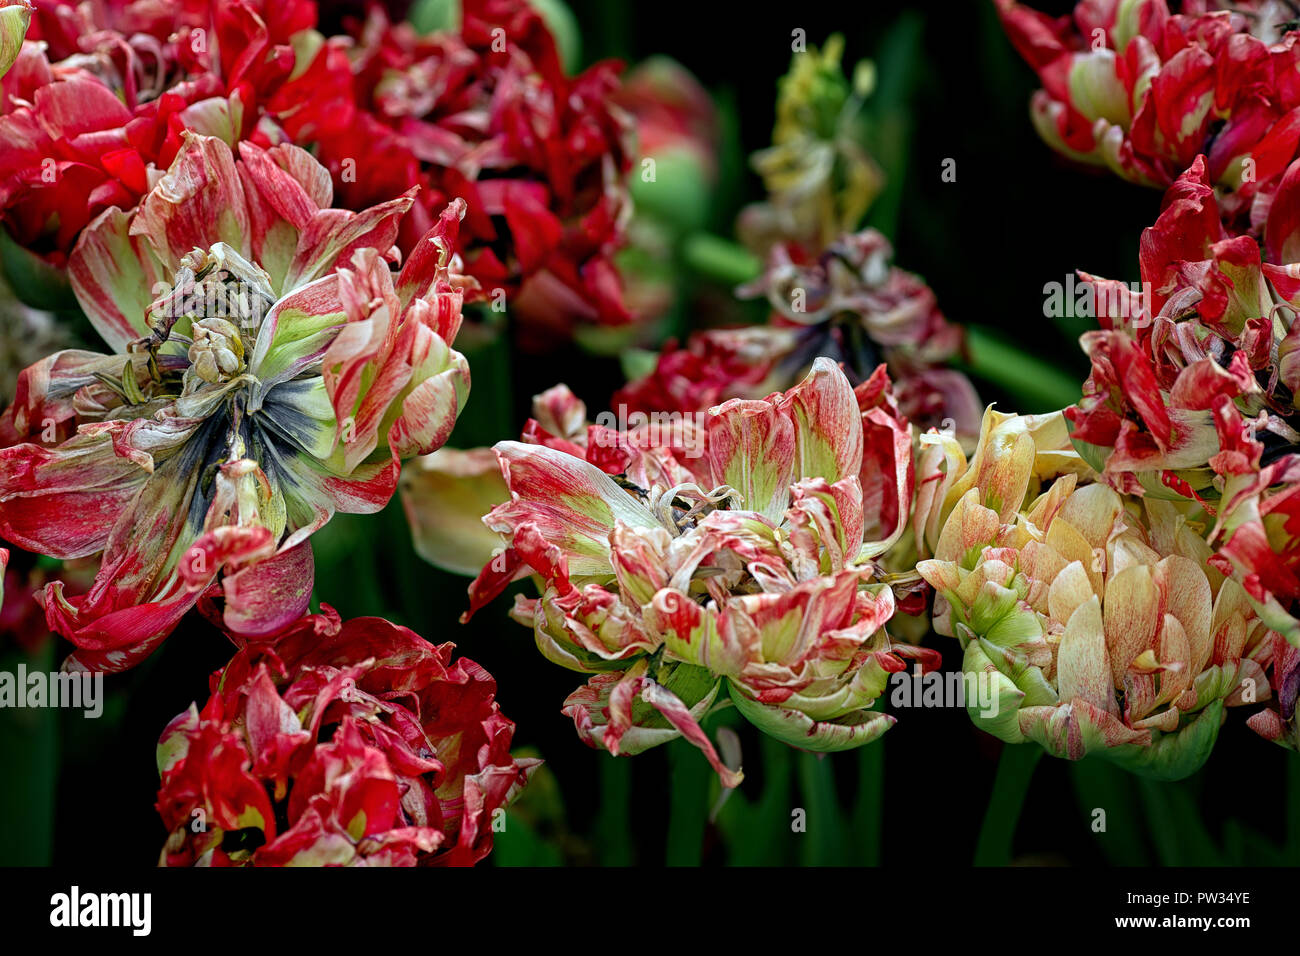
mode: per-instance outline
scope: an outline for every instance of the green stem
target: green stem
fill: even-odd
[[[0,709],[0,765],[3,769],[4,785],[0,787],[0,864],[7,866],[49,866],[52,860],[60,738],[57,708]],[[30,672],[50,672],[56,665],[54,640],[50,637],[41,648],[31,654],[7,653],[0,663],[0,668],[14,674],[19,661],[24,662]]]
[[[668,866],[698,866],[701,861],[706,823],[709,810],[709,787],[713,770],[697,749],[686,740],[680,739],[669,744],[668,755],[670,766],[671,793],[666,862]]]
[[[682,257],[686,265],[699,275],[730,285],[738,285],[756,278],[761,273],[762,263],[758,258],[736,242],[707,233],[696,233],[685,240],[682,247]]]
[[[859,766],[859,778],[858,791],[852,818],[856,833],[855,845],[860,848],[862,866],[880,866],[883,837],[885,748],[879,741],[861,749],[858,754]]]
[[[1017,347],[1002,340],[988,329],[968,324],[965,328],[970,357],[969,370],[978,376],[1002,388],[1027,405],[1017,410],[1026,413],[1039,413],[1059,410],[1078,401],[1081,394],[1081,381],[1051,364],[1027,354]]]
[[[988,805],[978,839],[974,860],[976,866],[1006,866],[1011,862],[1013,842],[1022,807],[1035,769],[1043,753],[1042,748],[1032,744],[1010,744],[1003,747]]]
[[[798,774],[802,796],[805,805],[807,831],[801,842],[801,863],[810,866],[826,866],[843,865],[846,846],[846,834],[838,802],[831,760],[825,756],[809,752],[799,752],[798,757]]]
[[[599,758],[600,776],[600,809],[595,828],[601,866],[630,866],[633,862],[633,849],[630,841],[631,825],[629,813],[632,761],[624,757],[611,757],[601,754]]]
[[[1112,866],[1150,866],[1143,830],[1138,818],[1131,810],[1138,800],[1132,776],[1106,760],[1094,757],[1082,761],[1070,762],[1069,769],[1081,813],[1099,847]],[[1097,815],[1099,809],[1105,816]]]

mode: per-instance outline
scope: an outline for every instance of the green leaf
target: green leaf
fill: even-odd
[[[5,229],[0,228],[0,267],[18,300],[33,308],[55,312],[68,311],[79,312],[79,306],[73,293],[65,271],[47,262],[39,256],[15,242]]]

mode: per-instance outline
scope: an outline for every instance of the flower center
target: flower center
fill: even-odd
[[[183,395],[191,395],[213,386],[225,386],[247,373],[247,362],[264,318],[276,299],[268,274],[222,242],[206,250],[194,249],[180,260],[171,291],[151,305],[148,323],[153,332],[145,345],[153,353],[169,341],[186,346],[190,366],[184,373]],[[189,337],[174,330],[183,319],[189,322]]]
[[[245,350],[239,327],[224,318],[206,318],[192,320],[193,342],[187,353],[195,374],[205,382],[216,384],[225,382],[245,369]]]

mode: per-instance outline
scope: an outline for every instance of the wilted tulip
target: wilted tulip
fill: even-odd
[[[886,364],[901,413],[920,427],[946,424],[965,440],[973,441],[979,427],[980,405],[972,384],[962,373],[945,366],[963,351],[962,327],[949,323],[938,307],[935,294],[919,277],[892,265],[890,243],[875,229],[838,237],[821,255],[805,262],[794,243],[773,244],[763,276],[737,290],[741,298],[763,297],[773,306],[769,325],[693,333],[681,349],[672,344],[661,353],[653,372],[618,391],[613,403],[646,412],[702,410],[727,398],[755,398],[798,382],[816,357],[827,356],[842,363],[852,383],[868,378],[882,362]]]
[[[88,594],[67,597],[56,581],[43,596],[49,625],[77,645],[72,664],[98,670],[123,670],[150,653],[224,569],[225,623],[233,632],[270,633],[304,612],[313,582],[309,536],[337,511],[364,513],[382,509],[395,490],[401,459],[434,450],[446,440],[469,387],[467,362],[449,346],[459,328],[462,293],[451,252],[464,204],[452,204],[395,277],[386,260],[410,195],[357,214],[331,208],[329,175],[305,152],[288,144],[267,151],[243,142],[237,159],[219,139],[190,135],[174,163],[132,214],[110,208],[86,229],[70,260],[71,281],[85,312],[115,353],[58,352],[22,373],[16,400],[0,420],[0,536],[33,551],[64,559],[102,554],[99,574]]]

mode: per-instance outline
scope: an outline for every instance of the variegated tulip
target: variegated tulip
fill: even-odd
[[[942,471],[932,458],[918,480],[936,486],[920,525],[937,533],[932,557],[917,568],[937,592],[935,629],[962,641],[965,672],[991,682],[997,708],[970,711],[978,726],[1008,742],[1036,741],[1052,754],[1074,760],[1095,752],[1139,773],[1168,780],[1186,776],[1203,764],[1216,740],[1226,706],[1263,700],[1270,692],[1260,660],[1266,653],[1268,632],[1241,585],[1212,566],[1207,515],[1193,504],[1125,497],[1099,480],[1071,449],[1062,415],[1032,417],[1001,414],[987,411],[977,452],[969,463],[951,441],[929,435],[927,444],[946,444]]]
[[[71,281],[82,307],[115,354],[61,351],[23,372],[16,399],[0,423],[0,535],[30,550],[65,559],[102,553],[99,574],[88,593],[69,597],[56,581],[43,595],[49,626],[78,645],[71,665],[111,671],[130,667],[157,646],[201,593],[220,582],[227,628],[240,633],[267,633],[303,613],[313,584],[309,536],[337,511],[361,513],[382,509],[395,490],[401,458],[432,451],[446,440],[469,387],[468,365],[450,346],[459,326],[462,297],[451,252],[464,204],[452,204],[395,277],[386,259],[411,195],[356,213],[331,208],[330,176],[305,151],[287,144],[267,150],[243,142],[237,159],[221,140],[190,134],[172,166],[131,214],[109,208],[86,229],[70,260]]]
[[[905,528],[911,493],[910,429],[898,416],[882,369],[855,392],[835,363],[820,358],[801,384],[763,400],[732,400],[710,410],[705,420],[683,415],[658,434],[656,421],[624,433],[592,425],[582,445],[553,436],[538,444],[503,442],[495,447],[511,498],[483,519],[508,545],[471,586],[476,608],[516,576],[536,575],[542,596],[518,600],[512,616],[533,628],[539,650],[554,663],[594,676],[564,706],[584,740],[613,754],[635,753],[682,734],[703,750],[727,786],[740,779],[719,757],[698,724],[725,693],[745,717],[766,732],[803,749],[832,752],[869,743],[891,726],[894,718],[872,709],[891,672],[905,669],[905,656],[933,660],[929,653],[892,642],[884,627],[896,608],[894,594],[874,562]]]
[[[509,497],[494,452],[487,447],[462,450],[445,447],[413,461],[403,469],[399,487],[416,552],[431,564],[457,574],[473,576],[492,558],[500,543],[499,538],[482,524],[482,516]]]
[[[1290,4],[1217,0],[1175,3],[1164,0],[1080,0],[1066,16],[1053,17],[1012,0],[995,0],[996,9],[1012,42],[1043,83],[1030,102],[1034,128],[1049,146],[1072,160],[1104,167],[1132,182],[1165,188],[1202,152],[1208,155],[1210,176],[1224,199],[1225,221],[1239,222],[1244,231],[1270,204],[1281,173],[1296,156],[1300,138],[1300,89],[1293,79],[1300,57]]]
[[[1164,211],[1142,237],[1140,264],[1146,291],[1140,295],[1117,282],[1092,278],[1101,328],[1082,337],[1093,366],[1079,405],[1066,410],[1077,449],[1121,492],[1201,501],[1218,516],[1209,539],[1220,551],[1223,564],[1246,589],[1269,626],[1300,646],[1300,549],[1290,531],[1300,438],[1300,288],[1300,246],[1300,163],[1294,163],[1283,176],[1265,225],[1263,246],[1248,236],[1231,236],[1220,223],[1220,202],[1209,181],[1204,157],[1199,157],[1167,193]]]
[[[1220,548],[1217,560],[1225,572],[1234,573],[1250,594],[1266,624],[1300,648],[1300,543],[1300,453],[1285,454],[1265,463],[1267,443],[1244,437],[1215,458],[1222,476],[1218,515],[1212,539]]]

